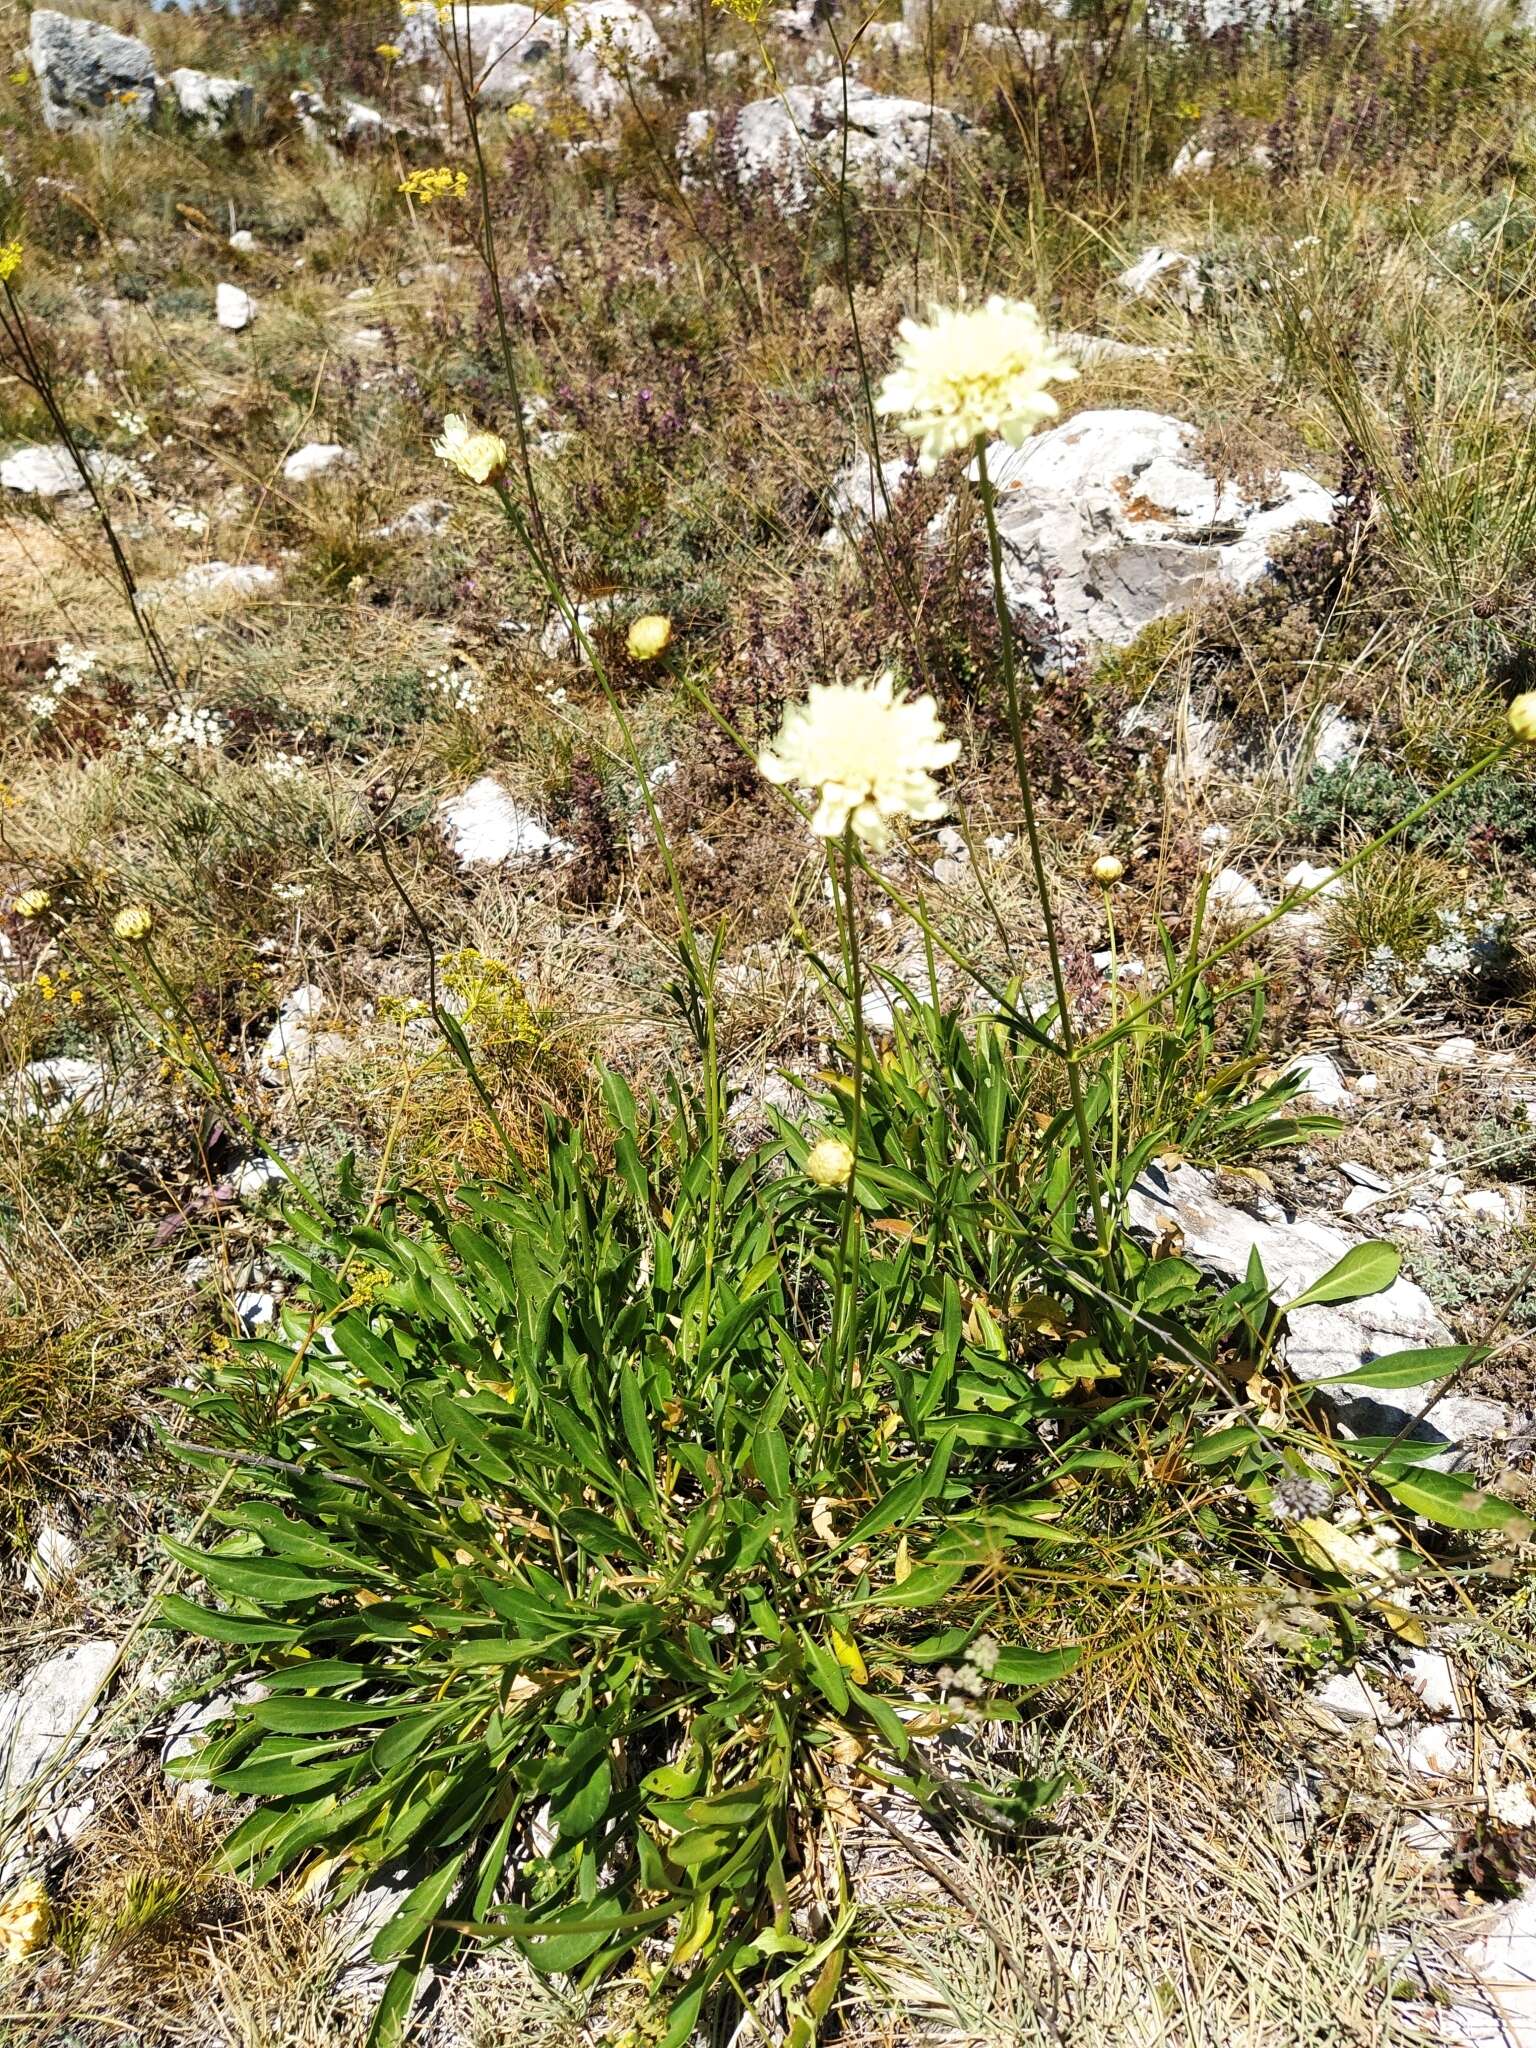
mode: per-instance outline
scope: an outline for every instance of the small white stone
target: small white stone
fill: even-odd
[[[1235,920],[1257,918],[1266,914],[1271,907],[1266,897],[1253,881],[1236,869],[1226,868],[1217,873],[1211,883],[1208,898],[1208,906]]]
[[[1393,1228],[1415,1234],[1431,1236],[1437,1235],[1438,1227],[1433,1218],[1421,1210],[1409,1209],[1387,1215],[1383,1220]]]
[[[1448,1174],[1444,1179],[1441,1190],[1442,1199],[1447,1202],[1453,1201],[1465,1193],[1466,1183],[1462,1177]]]
[[[1288,870],[1282,878],[1285,889],[1289,892],[1300,890],[1313,890],[1324,891],[1333,878],[1335,870],[1330,866],[1315,864],[1302,860]]]
[[[1403,1677],[1421,1699],[1429,1712],[1440,1715],[1454,1715],[1460,1712],[1460,1698],[1452,1665],[1444,1653],[1417,1648],[1411,1653]]]
[[[1364,1073],[1354,1078],[1351,1084],[1356,1094],[1368,1097],[1378,1095],[1381,1085],[1379,1076],[1372,1073]]]
[[[1463,1207],[1481,1220],[1498,1225],[1507,1225],[1512,1219],[1509,1205],[1503,1195],[1494,1190],[1468,1190],[1463,1197]]]
[[[254,314],[254,303],[249,293],[240,286],[221,281],[216,287],[215,300],[216,319],[219,326],[227,331],[238,332],[249,326]]]
[[[228,238],[228,247],[240,254],[254,254],[259,252],[261,246],[252,231],[245,229],[240,229],[233,232]]]
[[[1214,823],[1204,828],[1200,836],[1200,843],[1207,848],[1213,848],[1229,844],[1233,837],[1232,829],[1223,823]]]
[[[40,1596],[71,1576],[78,1554],[78,1547],[66,1531],[52,1521],[44,1520],[38,1528],[32,1551],[25,1569],[23,1583],[28,1592]]]
[[[282,473],[287,482],[299,484],[306,483],[338,466],[352,464],[356,459],[353,451],[341,444],[329,443],[309,443],[294,451],[283,460]]]
[[[1469,1037],[1461,1036],[1446,1040],[1434,1050],[1433,1058],[1439,1065],[1464,1066],[1472,1064],[1477,1059],[1478,1049],[1476,1042]]]
[[[1308,1697],[1314,1703],[1342,1720],[1369,1720],[1384,1728],[1400,1718],[1356,1670],[1332,1675],[1316,1687]]]
[[[440,824],[462,866],[513,864],[526,865],[573,853],[570,843],[554,835],[530,812],[518,804],[495,777],[485,775],[456,797],[445,801],[439,808]]]
[[[1287,1070],[1288,1074],[1299,1076],[1299,1094],[1326,1110],[1346,1105],[1350,1097],[1339,1068],[1333,1059],[1323,1054],[1312,1054],[1296,1059]]]
[[[1389,1197],[1385,1192],[1361,1186],[1351,1188],[1341,1204],[1341,1212],[1348,1217],[1360,1215],[1377,1206]]]

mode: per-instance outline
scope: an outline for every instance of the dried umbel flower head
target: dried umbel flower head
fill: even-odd
[[[1115,855],[1103,855],[1093,862],[1091,873],[1093,880],[1105,888],[1111,887],[1123,878],[1125,871],[1124,863]]]
[[[52,1910],[46,1889],[41,1880],[34,1878],[21,1881],[0,1903],[0,1963],[13,1966],[23,1960],[46,1942],[52,1921]]]
[[[819,801],[810,829],[821,838],[838,838],[848,826],[862,843],[878,853],[889,843],[888,819],[899,815],[927,821],[943,816],[948,805],[931,772],[951,765],[959,751],[959,741],[946,739],[932,695],[909,699],[897,694],[894,677],[888,670],[870,684],[811,686],[806,704],[789,709],[775,743],[757,757],[759,770],[770,783],[817,790]]]
[[[817,1142],[807,1154],[804,1169],[807,1177],[817,1186],[828,1189],[842,1187],[848,1183],[854,1168],[854,1155],[848,1144],[839,1138],[825,1137]]]
[[[627,650],[632,659],[646,661],[659,657],[669,645],[674,635],[670,616],[662,614],[647,614],[636,618],[629,626],[626,640]]]
[[[1536,744],[1536,691],[1529,691],[1518,696],[1508,705],[1507,715],[1508,723],[1515,740],[1525,744]]]
[[[899,323],[896,367],[887,374],[875,401],[877,412],[897,416],[901,430],[919,444],[918,467],[930,476],[944,456],[998,435],[1015,447],[1060,408],[1046,385],[1076,378],[1077,368],[1058,350],[1032,304],[995,295],[978,309],[932,307],[927,323],[908,318]]]
[[[451,414],[445,416],[441,435],[433,444],[434,453],[469,481],[483,485],[494,483],[505,473],[508,460],[507,445],[501,437],[489,431],[477,429],[463,416]]]
[[[1325,1516],[1333,1504],[1334,1490],[1328,1483],[1311,1474],[1287,1473],[1276,1480],[1272,1487],[1268,1512],[1272,1519],[1279,1522],[1298,1521]]]
[[[115,915],[112,927],[114,937],[121,941],[133,943],[147,939],[153,927],[153,915],[148,907],[140,904],[128,905]]]

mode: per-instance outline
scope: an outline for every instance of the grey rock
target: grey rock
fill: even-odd
[[[1284,471],[1261,486],[1214,478],[1198,459],[1196,429],[1178,419],[1142,409],[1086,411],[1014,448],[997,441],[986,452],[1004,546],[1006,585],[1014,605],[1060,631],[1075,655],[1096,645],[1127,646],[1151,621],[1186,608],[1212,588],[1246,589],[1268,572],[1273,542],[1298,526],[1331,518],[1332,495],[1303,473]]]
[[[0,461],[0,487],[25,495],[53,499],[85,490],[87,482],[67,445],[62,443],[25,446]],[[83,452],[83,460],[90,479],[103,486],[140,481],[133,465],[123,458],[98,451]]]
[[[29,62],[40,89],[43,119],[49,130],[67,130],[104,120],[149,121],[158,104],[158,82],[152,56],[145,43],[96,23],[40,7],[30,15]]]
[[[1139,1236],[1155,1238],[1170,1219],[1182,1231],[1185,1255],[1201,1267],[1230,1280],[1241,1277],[1256,1251],[1278,1304],[1301,1293],[1360,1241],[1327,1223],[1299,1217],[1283,1225],[1265,1221],[1221,1199],[1210,1176],[1187,1164],[1166,1168],[1153,1163],[1129,1194],[1129,1221]],[[1454,1338],[1427,1294],[1400,1275],[1386,1291],[1356,1302],[1305,1306],[1289,1316],[1284,1361],[1298,1380],[1315,1381],[1343,1374],[1398,1351],[1450,1345]],[[1355,1435],[1397,1435],[1444,1447],[1437,1463],[1454,1463],[1509,1425],[1503,1405],[1453,1393],[1436,1403],[1432,1384],[1393,1393],[1345,1382],[1319,1390],[1334,1404],[1344,1425]]]
[[[420,10],[404,23],[397,37],[407,61],[423,62],[441,73],[450,70],[455,44],[478,82],[478,98],[483,105],[496,107],[539,98],[547,93],[565,93],[596,118],[609,116],[628,101],[628,85],[661,72],[665,63],[665,48],[650,16],[629,0],[575,0],[559,14],[507,0],[507,4],[455,5],[450,17],[440,22],[430,10]]]
[[[829,549],[842,546],[885,519],[888,499],[893,505],[899,495],[908,465],[906,455],[891,456],[879,464],[878,473],[872,455],[859,449],[839,473],[831,491],[832,526],[823,537],[822,546]]]
[[[1165,297],[1189,313],[1200,312],[1206,305],[1208,282],[1198,259],[1183,251],[1154,244],[1114,280],[1122,294],[1133,299]]]
[[[168,74],[164,81],[173,96],[181,119],[207,135],[221,136],[254,126],[256,104],[253,89],[241,80],[213,75],[188,67],[179,67]]]
[[[516,801],[495,777],[485,775],[438,808],[441,827],[462,866],[532,865],[573,852],[569,843],[550,833],[540,820]]]
[[[92,1807],[81,1785],[103,1758],[86,1750],[87,1738],[97,1718],[97,1701],[116,1662],[118,1645],[106,1639],[87,1639],[37,1664],[14,1688],[0,1695],[0,1812],[19,1813],[30,1803],[32,1822],[52,1841],[71,1839],[89,1818]],[[9,1882],[26,1855],[19,1827],[2,1831],[6,1837],[0,1882]],[[28,1789],[57,1767],[60,1775],[50,1789],[27,1800]]]
[[[308,983],[290,993],[280,1005],[278,1017],[262,1047],[257,1067],[259,1081],[270,1087],[287,1086],[296,1090],[311,1078],[317,1066],[345,1055],[349,1041],[340,1033],[321,1024],[328,1006],[320,988]]]
[[[11,1092],[16,1107],[22,1115],[50,1123],[60,1123],[73,1114],[96,1115],[108,1107],[109,1087],[106,1069],[100,1062],[72,1056],[62,1055],[29,1063],[12,1077]]]
[[[340,443],[308,443],[288,455],[282,463],[282,475],[287,482],[297,484],[307,483],[335,468],[355,464],[355,452]]]
[[[740,110],[727,148],[715,137],[713,156],[739,183],[768,190],[781,213],[793,214],[808,208],[824,179],[836,183],[844,153],[844,93],[840,85],[791,85],[783,94],[750,103]],[[882,95],[853,80],[847,88],[847,173],[851,186],[899,195],[916,183],[932,160],[938,160],[965,135],[969,124],[949,111],[920,100]]]

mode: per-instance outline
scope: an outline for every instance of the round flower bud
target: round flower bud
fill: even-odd
[[[51,898],[48,891],[40,888],[25,891],[16,898],[14,905],[15,914],[24,919],[32,919],[41,916],[50,908]]]
[[[1528,691],[1516,697],[1508,706],[1507,717],[1511,732],[1517,741],[1527,744],[1536,744],[1536,691]]]
[[[670,617],[662,614],[645,614],[634,619],[628,629],[626,645],[629,655],[635,660],[646,661],[659,657],[671,642],[673,629]]]
[[[148,937],[153,925],[153,915],[149,908],[143,905],[129,905],[116,914],[112,924],[113,935],[120,940],[130,942],[141,941]]]
[[[827,1189],[845,1186],[849,1181],[854,1165],[854,1156],[850,1148],[843,1140],[829,1137],[819,1141],[810,1149],[805,1162],[805,1174],[816,1185]]]
[[[1124,863],[1115,855],[1103,855],[1094,862],[1091,870],[1092,878],[1102,886],[1108,888],[1121,880],[1125,872]]]

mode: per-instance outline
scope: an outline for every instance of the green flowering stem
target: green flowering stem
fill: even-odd
[[[829,1343],[829,1359],[824,1369],[812,1456],[813,1469],[818,1466],[832,1409],[834,1387],[841,1399],[851,1390],[858,1319],[856,1313],[859,1248],[856,1189],[861,1131],[866,1033],[863,1015],[863,976],[854,893],[854,878],[859,865],[851,815],[841,836],[841,867],[828,856],[828,873],[832,884],[852,1022],[851,1100],[848,1144],[853,1159],[843,1193]]]
[[[998,621],[1009,725],[1023,806],[1025,830],[1037,892],[1041,904],[1072,1111],[1082,1155],[1087,1190],[1094,1217],[1099,1250],[1106,1255],[1110,1244],[1109,1222],[1098,1175],[1082,1089],[1078,1048],[1061,960],[1048,877],[1046,873],[1023,734],[1023,718],[1017,674],[1012,618],[1003,580],[1001,542],[996,516],[995,497],[987,466],[984,438],[978,436],[975,445],[980,494],[988,538],[995,610]]]
[[[702,999],[707,1122],[711,1173],[704,1257],[705,1272],[702,1307],[695,1334],[702,1339],[711,1321],[715,1252],[718,1236],[722,1142],[721,1093],[716,1015],[713,993],[713,965],[706,968],[663,820],[630,723],[599,652],[570,601],[559,578],[544,555],[502,476],[491,481],[509,525],[534,565],[571,638],[587,660],[619,728],[627,757],[636,775],[642,799],[662,861],[679,922],[680,941],[687,968]]]

